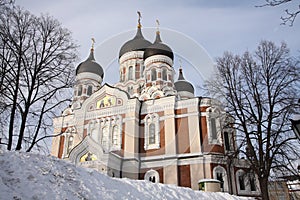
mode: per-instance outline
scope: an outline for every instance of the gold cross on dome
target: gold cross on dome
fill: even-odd
[[[142,19],[141,12],[139,11],[137,11],[138,17],[138,26],[140,29],[141,25],[141,21],[140,23],[141,17]]]
[[[92,42],[92,49],[94,49],[95,39],[93,38],[91,38]]]
[[[156,26],[158,32],[159,30],[159,28],[160,24],[158,19],[156,19]]]

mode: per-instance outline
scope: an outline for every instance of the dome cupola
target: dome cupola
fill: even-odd
[[[145,60],[149,57],[157,55],[163,55],[169,57],[173,62],[174,55],[172,49],[168,46],[162,42],[160,35],[160,32],[157,26],[156,37],[156,38],[153,44],[146,49],[144,53],[144,60]],[[157,23],[159,26],[159,23],[157,19]]]
[[[179,70],[179,75],[178,79],[174,84],[177,91],[181,98],[190,98],[194,97],[194,89],[193,85],[189,82],[185,80],[183,74],[181,66]]]
[[[134,38],[130,40],[123,44],[123,45],[120,50],[119,54],[119,58],[123,55],[128,52],[135,51],[144,51],[147,47],[151,45],[151,42],[147,40],[144,38],[142,33],[141,28],[142,27],[140,22],[141,16],[140,12],[138,12],[139,16],[137,30],[137,32]]]
[[[89,57],[86,60],[79,64],[77,68],[76,69],[76,75],[86,72],[93,73],[99,75],[103,80],[104,73],[103,68],[95,61],[94,54],[94,45],[93,45],[90,51]]]

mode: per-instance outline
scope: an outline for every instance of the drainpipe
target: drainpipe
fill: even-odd
[[[201,96],[197,98],[199,99],[198,104],[199,120],[199,125],[200,141],[200,145],[201,151],[203,158],[203,169],[204,179],[206,178],[205,163],[204,151],[203,144],[203,136],[202,129],[201,114],[201,107],[200,109],[202,97]]]

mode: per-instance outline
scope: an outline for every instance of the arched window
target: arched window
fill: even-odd
[[[151,72],[151,81],[155,81],[157,78],[156,69],[152,69]]]
[[[224,132],[224,143],[225,149],[226,151],[230,151],[231,150],[230,145],[230,134],[228,132]]]
[[[245,182],[246,175],[245,177],[246,173],[243,171],[245,170],[239,169],[236,173],[236,178],[238,193],[245,193],[246,191],[246,180]]]
[[[154,183],[159,183],[159,173],[156,171],[152,169],[150,170],[145,173],[144,180],[150,181]]]
[[[164,69],[162,71],[162,76],[163,80],[165,80],[166,82],[167,78],[167,71],[168,70]]]
[[[256,182],[255,175],[252,173],[249,174],[250,189],[252,191],[256,191]]]
[[[87,90],[87,94],[89,97],[92,93],[92,91],[93,87],[90,85],[89,85]]]
[[[155,144],[155,127],[154,123],[151,123],[149,126],[149,145],[154,144]]]
[[[206,111],[207,117],[207,127],[209,143],[212,144],[217,144],[221,145],[221,137],[222,139],[221,130],[221,121],[220,112],[218,109],[209,107]]]
[[[220,181],[221,185],[221,191],[226,192],[228,192],[228,183],[227,174],[225,168],[219,165],[217,166],[213,169],[213,175],[214,179],[216,179]]]
[[[119,131],[119,127],[116,125],[114,125],[112,131],[112,144],[115,146],[117,146],[119,142],[118,143]]]
[[[82,85],[79,85],[78,88],[78,92],[77,96],[83,95],[82,94],[82,89],[83,91]]]
[[[239,186],[240,191],[241,190],[245,190],[245,183],[244,176],[245,175],[241,174],[238,176]]]
[[[154,149],[159,149],[160,147],[160,141],[159,116],[157,113],[152,113],[154,114],[148,114],[145,118],[145,129],[144,148],[145,150]]]
[[[217,134],[216,119],[215,118],[211,118],[211,127],[210,125],[211,129],[211,132],[212,140],[216,140],[217,138]]]
[[[67,149],[67,154],[69,154],[73,147],[73,143],[74,137],[73,136],[69,136],[68,138]]]
[[[133,93],[133,86],[128,86],[127,90],[130,95]]]
[[[130,66],[129,69],[128,76],[128,80],[133,80],[133,66]]]
[[[102,146],[104,151],[107,152],[108,152],[109,148],[109,129],[106,125],[102,130]]]

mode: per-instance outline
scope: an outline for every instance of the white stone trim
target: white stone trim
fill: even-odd
[[[144,62],[145,67],[147,67],[153,63],[157,62],[161,62],[166,63],[171,66],[173,66],[173,62],[172,59],[167,56],[161,55],[153,55],[155,56],[148,57]]]
[[[236,180],[237,190],[238,194],[247,195],[259,195],[260,193],[258,179],[256,175],[255,174],[247,173],[242,169],[240,169],[236,172],[235,176]],[[255,181],[256,191],[251,191],[250,180],[249,181],[249,176],[251,176],[252,174],[255,178]],[[239,177],[240,175],[244,176],[244,180],[245,190],[240,190],[240,186]]]
[[[135,59],[139,58],[143,59],[143,57],[144,51],[130,51],[132,52],[128,52],[122,55],[119,60],[119,64],[122,65],[123,63],[124,62],[130,59]]]
[[[88,72],[83,72],[78,74],[77,73],[75,81],[78,82],[76,81],[80,81],[84,79],[91,79],[96,81],[100,83],[102,83],[102,79],[101,76],[98,75],[94,73]]]
[[[222,145],[222,134],[221,119],[221,114],[218,108],[210,107],[206,109],[206,116],[207,114],[206,120],[207,126],[208,138],[209,144],[213,144]],[[216,131],[216,138],[213,138],[212,127],[212,119],[215,119]]]

